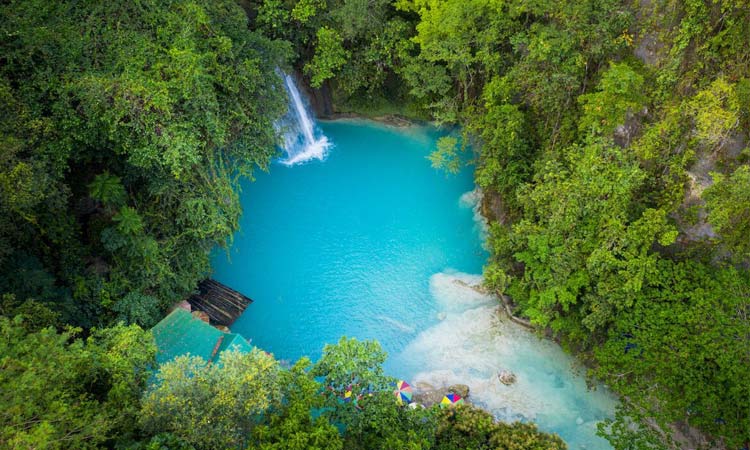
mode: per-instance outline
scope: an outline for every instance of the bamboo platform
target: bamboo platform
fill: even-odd
[[[198,286],[199,293],[192,295],[188,300],[193,309],[205,312],[209,317],[211,324],[229,326],[243,313],[252,300],[239,292],[232,289],[212,279],[207,279],[200,282]]]

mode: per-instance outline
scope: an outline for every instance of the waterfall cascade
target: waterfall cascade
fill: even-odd
[[[315,125],[314,120],[308,106],[304,103],[301,95],[292,76],[282,73],[289,99],[289,111],[279,125],[283,134],[283,147],[288,157],[280,162],[288,165],[299,164],[314,159],[324,159],[331,144],[328,139]]]

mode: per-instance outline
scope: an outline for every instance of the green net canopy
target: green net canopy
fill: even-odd
[[[177,308],[151,329],[155,338],[157,347],[157,361],[159,365],[171,360],[178,356],[183,355],[199,356],[209,362],[214,362],[223,351],[233,348],[243,352],[249,352],[252,348],[248,341],[239,334],[222,332],[205,322],[195,317],[187,310]]]

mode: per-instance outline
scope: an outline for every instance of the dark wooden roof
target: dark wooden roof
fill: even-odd
[[[198,286],[199,292],[191,296],[188,300],[193,309],[204,311],[209,317],[212,324],[219,325],[230,326],[244,311],[252,301],[250,298],[212,279],[207,279],[200,282]]]

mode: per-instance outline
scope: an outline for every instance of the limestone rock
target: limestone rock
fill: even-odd
[[[486,287],[482,285],[474,285],[470,284],[463,280],[459,279],[454,279],[453,283],[459,286],[470,289],[482,295],[489,295],[490,293]]]
[[[506,385],[510,385],[514,384],[517,380],[517,378],[515,374],[511,372],[506,370],[502,370],[502,371],[498,373],[498,378],[500,382]]]
[[[469,386],[462,384],[456,384],[448,387],[448,392],[451,393],[457,394],[461,397],[464,398],[468,398],[469,394],[470,391]]]
[[[432,385],[428,383],[421,381],[415,383],[414,388],[415,388],[419,391],[423,391],[436,390],[436,388]]]
[[[427,407],[429,407],[440,402],[445,394],[440,390],[435,389],[431,390],[419,391],[413,394],[413,401],[422,404]]]
[[[415,390],[414,391],[413,398],[414,402],[424,405],[425,407],[429,407],[435,404],[439,404],[445,395],[452,393],[457,394],[463,398],[468,398],[470,390],[468,386],[463,384],[457,384],[446,387],[437,388],[427,383],[421,382],[417,382],[414,386]]]
[[[394,127],[403,128],[409,127],[414,125],[414,123],[408,119],[406,117],[394,114],[388,114],[383,116],[375,117],[376,122],[377,121]]]

